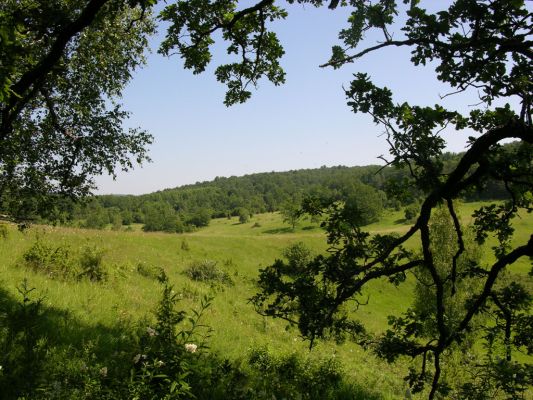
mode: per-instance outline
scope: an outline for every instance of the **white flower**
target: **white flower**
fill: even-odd
[[[135,356],[134,356],[133,360],[134,364],[136,364],[140,361],[141,355],[140,353],[138,354]]]
[[[147,327],[146,332],[147,332],[149,336],[153,337],[157,335],[158,334],[156,330],[150,327]]]
[[[100,374],[102,377],[106,377],[107,375],[107,371],[108,373],[107,367],[104,367],[100,369]]]
[[[187,352],[194,353],[197,351],[197,345],[192,343],[189,343],[185,344],[185,349]]]

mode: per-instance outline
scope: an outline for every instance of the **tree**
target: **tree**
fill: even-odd
[[[25,218],[34,211],[46,214],[57,194],[75,197],[86,195],[94,186],[92,176],[105,172],[113,174],[116,166],[126,170],[132,167],[131,157],[140,162],[146,160],[146,147],[151,141],[151,136],[140,129],[123,130],[122,124],[128,115],[117,101],[133,70],[144,63],[143,53],[147,44],[147,37],[155,30],[151,18],[139,19],[141,11],[114,1],[73,2],[60,0],[47,2],[28,0],[21,1],[7,0],[0,7],[2,30],[9,40],[1,40],[3,82],[0,99],[0,207],[9,213],[14,220]]]
[[[493,328],[503,335],[506,345],[532,352],[519,338],[531,330],[531,318],[512,316],[499,297],[524,299],[523,295],[518,296],[502,295],[514,290],[502,278],[517,259],[533,256],[533,234],[524,242],[512,246],[512,220],[520,210],[532,212],[533,170],[533,131],[531,115],[532,70],[531,31],[533,16],[522,1],[493,0],[489,1],[455,0],[448,8],[433,14],[420,7],[416,0],[403,8],[391,0],[371,2],[355,0],[347,3],[353,8],[348,27],[339,34],[344,46],[334,46],[331,59],[324,65],[336,68],[355,61],[366,54],[390,47],[403,47],[411,49],[411,61],[416,65],[434,65],[438,79],[452,87],[453,92],[479,91],[479,104],[467,116],[438,104],[433,107],[394,103],[391,90],[375,85],[366,73],[356,73],[346,92],[349,105],[355,113],[367,113],[384,128],[391,154],[388,164],[410,170],[409,184],[423,193],[423,200],[415,222],[404,235],[369,235],[337,208],[311,207],[310,212],[325,216],[330,248],[327,255],[317,256],[303,268],[289,272],[283,262],[278,262],[262,271],[259,284],[262,291],[252,299],[259,313],[284,319],[297,325],[301,333],[313,343],[316,339],[349,334],[368,344],[364,328],[353,315],[347,314],[345,304],[355,301],[367,283],[376,279],[387,278],[394,284],[401,284],[409,273],[421,267],[426,271],[434,291],[431,297],[434,312],[432,340],[426,341],[421,338],[422,326],[408,314],[393,319],[391,329],[375,339],[377,354],[390,361],[405,356],[422,360],[417,371],[412,370],[408,378],[414,389],[421,390],[429,382],[428,397],[445,396],[449,387],[442,379],[442,363],[451,347],[463,341],[477,316],[495,316],[489,310],[495,306],[508,323],[496,323]],[[490,234],[496,236],[497,244],[493,249],[496,261],[485,266],[476,260],[459,269],[459,261],[465,252],[465,232],[459,221],[453,200],[473,189],[482,187],[488,180],[503,182],[511,201],[482,207],[474,213],[474,237],[482,245]],[[430,227],[431,216],[439,205],[444,205],[453,224],[456,249],[447,269],[439,272],[432,242],[435,234]],[[443,171],[444,128],[452,126],[459,130],[469,129],[472,133],[468,148],[451,171]],[[515,397],[517,384],[511,376],[529,377],[530,365],[507,363],[501,381],[507,395]],[[459,296],[461,279],[474,278],[476,290],[466,292],[465,309],[458,310],[453,323],[448,320],[449,305],[445,299]],[[383,41],[373,46],[350,53],[373,28],[384,35]],[[405,249],[404,243],[419,234],[421,254]],[[394,19],[401,12],[406,14],[400,33],[392,34]],[[507,139],[517,140],[515,149],[509,153],[502,150],[501,142]],[[468,387],[483,390],[483,386],[475,379]],[[516,301],[517,310],[524,310],[524,303]],[[338,5],[338,1],[331,1],[330,8]],[[504,106],[492,106],[508,101]]]
[[[283,203],[280,208],[280,212],[284,223],[288,223],[291,227],[293,231],[298,221],[302,215],[300,208],[300,204],[294,200],[292,201],[288,200]]]
[[[247,223],[249,221],[250,217],[250,212],[246,209],[241,207],[241,208],[238,209],[238,213],[239,221],[241,224]]]
[[[122,124],[127,115],[118,102],[123,88],[131,77],[132,71],[144,62],[143,53],[147,46],[147,37],[155,30],[151,11],[158,0],[88,0],[70,1],[4,0],[0,6],[0,152],[0,208],[14,219],[23,219],[35,212],[45,214],[56,194],[77,197],[87,195],[94,187],[93,176],[105,173],[113,174],[116,167],[126,170],[133,166],[133,160],[140,162],[147,160],[146,147],[153,140],[147,132],[137,129],[124,131]],[[201,73],[211,59],[210,47],[214,42],[211,36],[220,30],[228,44],[228,54],[236,54],[239,61],[219,66],[216,71],[218,80],[228,85],[227,104],[244,101],[250,96],[249,85],[255,85],[263,75],[276,84],[283,83],[284,75],[277,60],[284,54],[275,34],[266,28],[267,21],[284,17],[287,13],[265,0],[253,6],[236,11],[237,2],[176,1],[166,6],[159,18],[169,25],[166,39],[159,50],[167,55],[178,51],[185,60],[185,67]]]

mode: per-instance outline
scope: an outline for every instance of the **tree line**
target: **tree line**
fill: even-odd
[[[382,209],[387,208],[399,210],[406,207],[406,220],[416,215],[423,195],[415,186],[405,184],[409,178],[409,170],[375,165],[349,167],[339,166],[278,172],[259,173],[236,177],[217,177],[213,180],[183,186],[143,195],[108,195],[94,196],[82,203],[59,198],[51,215],[35,216],[46,222],[58,221],[93,229],[102,229],[109,226],[116,229],[136,223],[144,224],[144,231],[185,232],[208,225],[211,219],[236,216],[243,222],[248,221],[249,217],[258,213],[284,211],[288,214],[297,212],[305,199],[314,199],[324,203],[341,202],[364,209],[362,223],[366,224],[378,221]],[[506,199],[508,195],[502,183],[489,180],[482,186],[464,194],[464,200]],[[445,173],[457,164],[461,154],[447,153],[442,157]],[[517,146],[511,142],[503,147],[510,151]]]

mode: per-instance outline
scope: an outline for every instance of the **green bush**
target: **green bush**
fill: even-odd
[[[217,267],[217,262],[212,260],[203,260],[199,261],[194,261],[186,268],[184,272],[186,276],[195,281],[210,283],[219,283],[227,285],[233,285],[233,282],[229,274],[225,271]]]
[[[155,279],[160,279],[161,275],[164,271],[160,268],[148,265],[147,264],[143,262],[139,262],[137,265],[136,269],[139,274],[147,278],[157,280]]]
[[[81,271],[78,276],[81,278],[88,278],[90,281],[97,282],[105,280],[107,276],[107,274],[104,269],[102,261],[103,259],[104,251],[95,247],[86,246],[82,251],[80,258],[80,263]]]
[[[36,242],[23,254],[23,265],[31,269],[36,272],[45,274],[52,278],[67,278],[72,277],[75,273],[75,269],[70,258],[70,252],[67,247],[59,246],[56,247],[43,242],[41,239],[37,238]]]
[[[261,398],[288,398],[311,399],[337,399],[336,392],[340,389],[342,382],[342,370],[339,362],[335,358],[323,359],[313,359],[301,357],[294,353],[276,357],[263,347],[251,349],[247,360],[255,376],[254,390],[262,394]]]
[[[412,203],[405,208],[404,213],[405,218],[406,222],[414,222],[418,215],[420,210],[420,205],[417,203]]]
[[[9,235],[9,232],[6,224],[0,223],[0,239],[7,239]]]
[[[141,339],[141,347],[139,353],[133,357],[134,364],[131,374],[132,378],[129,387],[129,398],[146,399],[176,399],[195,398],[189,375],[193,374],[202,351],[206,349],[205,342],[211,329],[198,323],[211,303],[211,298],[204,297],[199,310],[193,312],[193,317],[187,317],[186,312],[176,310],[176,305],[179,299],[163,272],[160,280],[163,284],[163,294],[156,313],[157,321],[154,327],[147,326],[145,332]],[[203,327],[204,335],[199,334]]]

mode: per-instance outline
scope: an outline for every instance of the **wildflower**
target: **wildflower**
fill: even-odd
[[[192,343],[188,343],[186,344],[185,345],[185,349],[186,351],[191,353],[195,353],[197,349],[197,345]]]
[[[138,354],[134,356],[133,360],[134,364],[136,364],[140,361],[141,357],[141,355],[139,352]]]
[[[158,334],[156,330],[150,327],[147,327],[146,331],[150,337],[153,337],[157,335]]]
[[[101,368],[99,372],[101,373],[99,374],[103,377],[106,377],[107,375],[107,371],[108,373],[107,367],[102,367],[104,368]]]

